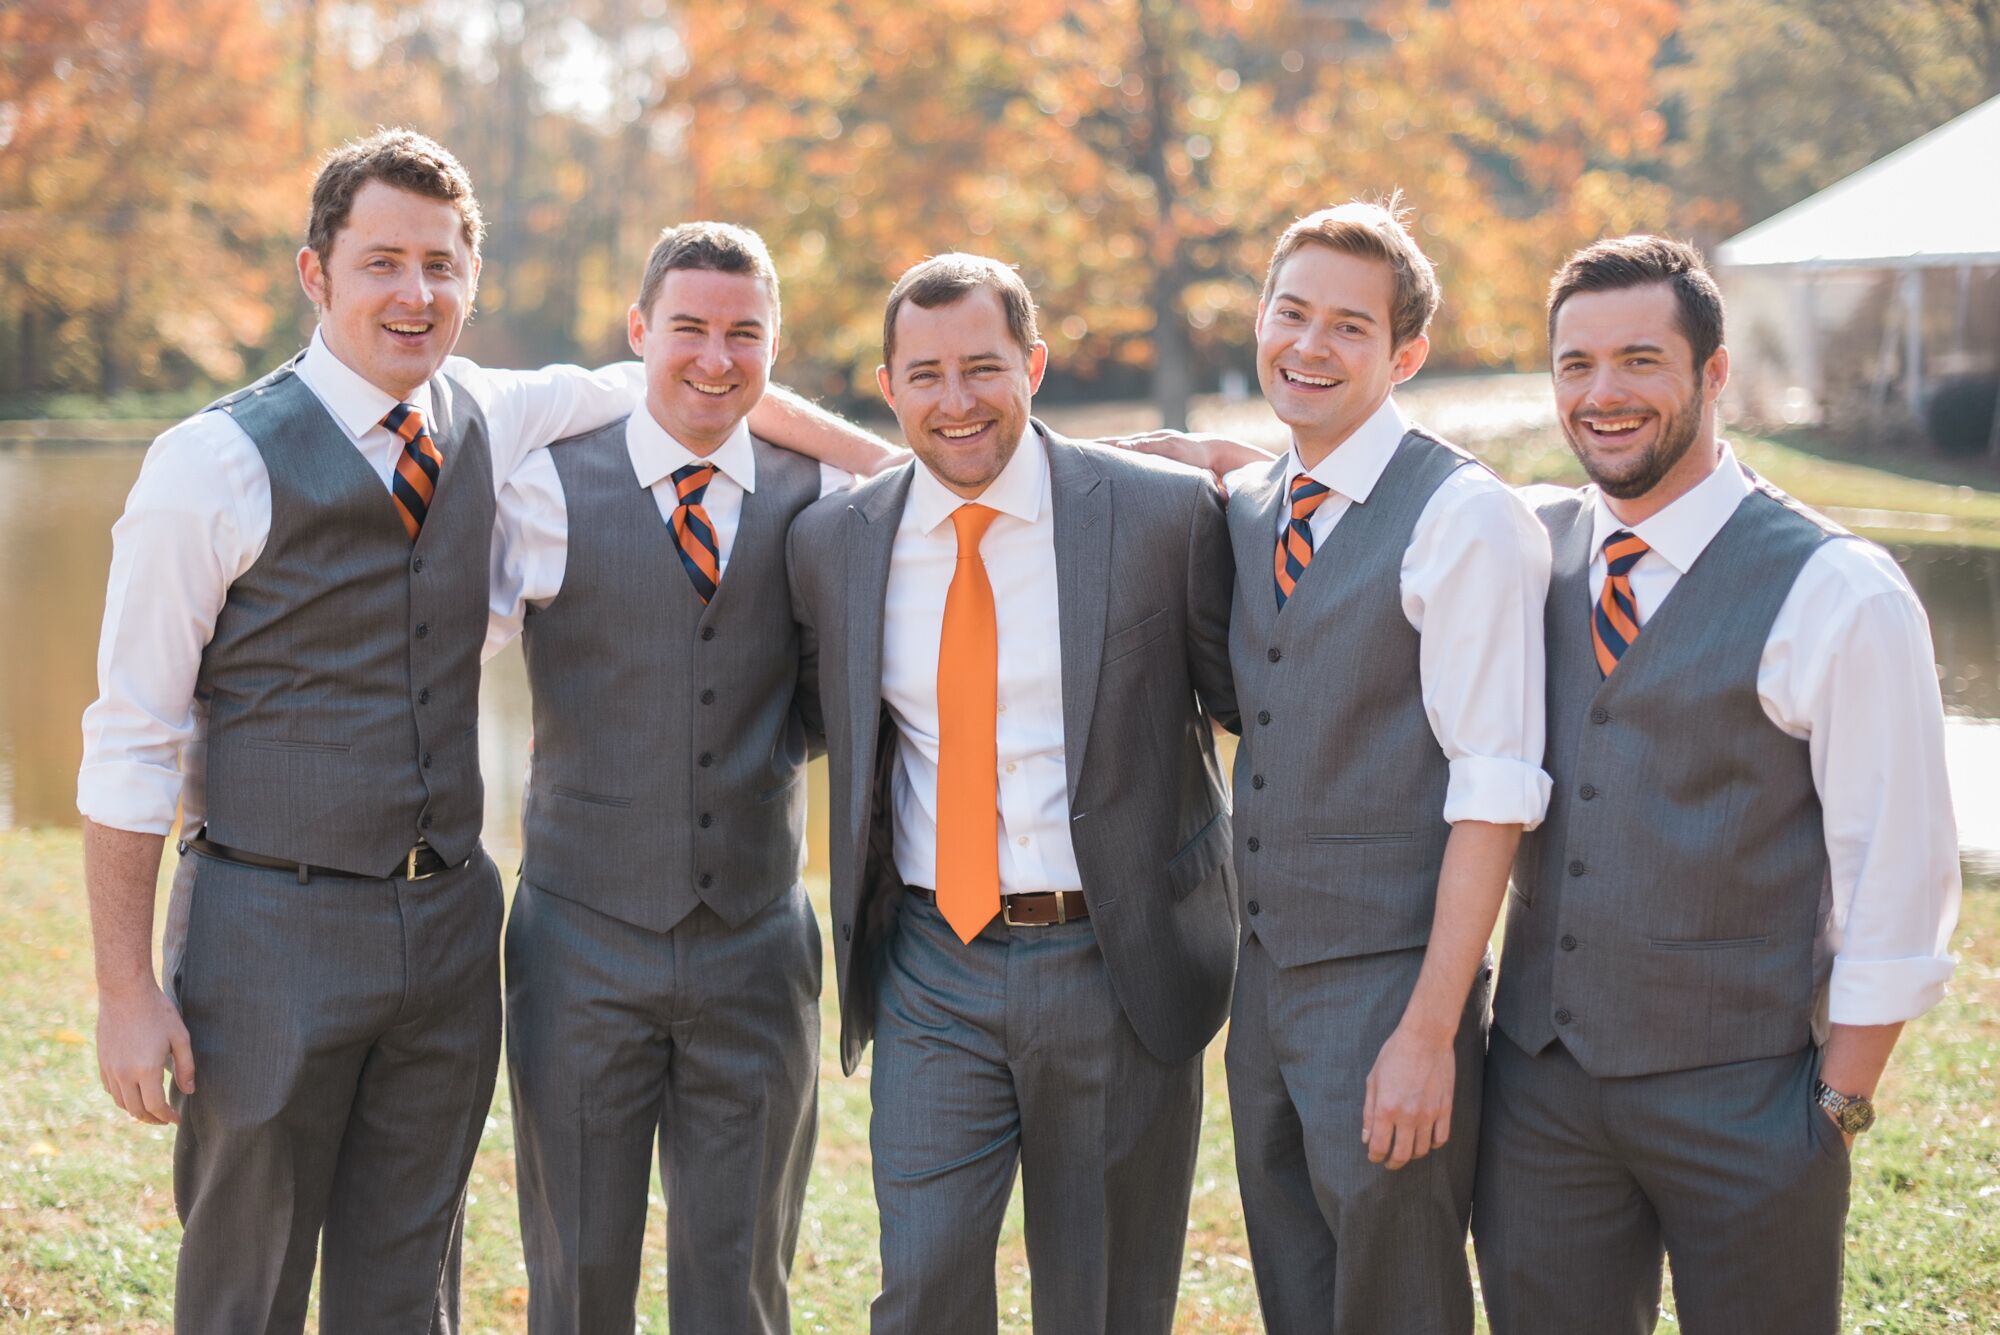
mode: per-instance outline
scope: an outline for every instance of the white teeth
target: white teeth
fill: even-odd
[[[1635,418],[1621,419],[1596,419],[1589,422],[1592,429],[1601,433],[1623,433],[1638,429],[1643,423],[1644,418]]]
[[[938,433],[946,438],[955,440],[968,438],[983,430],[986,424],[982,423],[974,426],[955,428],[939,428]]]
[[[419,335],[428,332],[431,327],[428,323],[390,323],[385,326],[392,332],[403,334],[414,334]]]
[[[729,391],[730,385],[712,384],[703,382],[687,381],[688,384],[699,392],[707,395],[718,396],[725,394]]]
[[[1322,387],[1332,387],[1340,382],[1332,378],[1312,376],[1299,372],[1285,369],[1282,374],[1290,382],[1309,386]]]

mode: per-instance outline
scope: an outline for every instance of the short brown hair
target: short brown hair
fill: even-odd
[[[326,261],[336,235],[349,219],[355,195],[370,181],[380,181],[406,191],[451,204],[461,217],[462,233],[474,257],[478,256],[485,226],[468,174],[456,158],[434,140],[406,128],[382,129],[364,139],[349,141],[329,154],[322,163],[312,190],[305,244]]]
[[[1398,190],[1382,201],[1358,200],[1316,211],[1294,221],[1279,237],[1269,264],[1262,299],[1267,303],[1273,294],[1277,274],[1283,263],[1305,244],[1319,244],[1342,253],[1383,262],[1390,267],[1394,281],[1390,326],[1393,348],[1424,334],[1442,299],[1433,264],[1422,251],[1406,226],[1409,215]]]
[[[775,266],[765,243],[755,231],[733,224],[696,220],[663,229],[647,260],[638,298],[639,311],[647,317],[667,274],[676,270],[701,270],[756,277],[764,282],[771,297],[775,319],[779,305],[779,282]]]
[[[1676,298],[1678,326],[1693,350],[1695,367],[1698,372],[1721,345],[1724,337],[1724,307],[1721,293],[1698,251],[1689,244],[1654,235],[1635,235],[1601,240],[1573,254],[1553,277],[1548,302],[1548,334],[1552,358],[1555,353],[1555,323],[1560,306],[1576,293],[1615,291],[1656,284],[1668,284]]]
[[[911,267],[898,280],[887,299],[883,333],[884,363],[892,368],[897,317],[905,300],[927,310],[950,304],[979,287],[994,289],[1001,300],[1010,335],[1026,354],[1039,339],[1036,304],[1026,284],[1015,267],[984,256],[952,252],[930,257]]]

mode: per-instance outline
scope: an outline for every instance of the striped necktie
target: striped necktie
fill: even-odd
[[[404,449],[392,472],[391,493],[399,515],[413,543],[417,539],[434,496],[442,465],[442,456],[418,410],[408,403],[398,403],[380,423],[403,441]]]
[[[699,597],[705,605],[715,596],[720,577],[719,552],[713,524],[701,501],[717,470],[713,464],[699,463],[682,466],[671,474],[678,500],[671,522],[680,559]]]
[[[1290,489],[1290,518],[1277,543],[1275,557],[1276,598],[1278,608],[1282,609],[1313,557],[1313,540],[1309,520],[1330,494],[1330,488],[1301,472],[1293,478]]]
[[[1607,678],[1638,635],[1640,628],[1630,577],[1632,569],[1650,548],[1646,542],[1628,530],[1620,529],[1608,536],[1603,549],[1606,562],[1606,577],[1592,620],[1593,649],[1601,675]]]

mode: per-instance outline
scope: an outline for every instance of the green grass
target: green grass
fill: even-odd
[[[171,1131],[132,1124],[98,1088],[91,1039],[95,1013],[78,839],[73,831],[0,832],[0,997],[11,1020],[0,1033],[0,1265],[0,1332],[168,1332],[178,1226],[171,1203]],[[1880,1097],[1885,1119],[1857,1150],[1847,1267],[1848,1331],[1907,1333],[2000,1329],[2000,922],[2000,886],[1970,891],[1956,945],[1961,961],[1951,997],[1906,1036]],[[797,1332],[862,1332],[876,1277],[876,1235],[866,1147],[867,1084],[839,1075],[830,1010],[822,1065],[821,1132],[792,1287]],[[1217,1042],[1207,1062],[1207,1100],[1177,1327],[1188,1335],[1259,1331],[1244,1241]],[[516,1222],[511,1132],[504,1075],[472,1178],[466,1255],[465,1328],[468,1332],[520,1332],[525,1293]],[[1028,1330],[1028,1283],[1017,1204],[1003,1237],[1000,1264],[1002,1328]],[[642,1331],[666,1330],[661,1211],[654,1210],[640,1305]]]

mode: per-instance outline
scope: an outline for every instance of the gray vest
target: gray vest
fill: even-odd
[[[634,475],[622,421],[551,447],[569,513],[567,563],[559,595],[525,620],[524,647],[532,692],[535,743],[524,814],[524,876],[536,886],[652,931],[670,931],[699,901],[736,926],[797,884],[805,827],[805,736],[794,705],[799,649],[786,572],[786,535],[793,518],[819,495],[819,471],[814,461],[755,440],[757,490],[746,495],[729,563],[712,602],[703,607],[652,494]]]
[[[1592,512],[1581,497],[1566,497],[1539,510],[1552,536],[1553,572],[1546,613],[1548,728],[1545,768],[1554,781],[1546,822],[1523,838],[1516,866],[1495,1008],[1497,1023],[1522,1048],[1537,1053],[1559,1038],[1594,1076],[1631,1076],[1783,1055],[1806,1047],[1829,967],[1814,951],[1826,908],[1828,863],[1807,745],[1773,726],[1758,701],[1757,671],[1771,627],[1806,560],[1839,529],[1760,481],[1650,618],[1609,679],[1600,678],[1589,639]]]
[[[1437,881],[1449,828],[1442,816],[1449,769],[1422,707],[1418,637],[1400,606],[1400,566],[1417,521],[1438,486],[1472,457],[1418,430],[1407,432],[1366,502],[1352,505],[1316,553],[1281,613],[1275,603],[1274,562],[1279,514],[1290,507],[1276,463],[1259,505],[1239,495],[1228,509],[1237,580],[1230,635],[1231,659],[1243,722],[1233,782],[1235,846],[1246,926],[1280,967],[1421,946],[1430,935]]]
[[[217,404],[254,442],[270,478],[272,532],[257,562],[232,584],[202,659],[195,693],[207,704],[206,819],[211,839],[247,851],[376,876],[390,874],[421,838],[452,863],[468,858],[477,846],[483,811],[476,717],[496,497],[485,420],[469,394],[444,376],[431,381],[432,433],[444,460],[435,495],[414,548],[385,485],[290,365]]]

